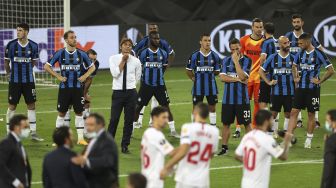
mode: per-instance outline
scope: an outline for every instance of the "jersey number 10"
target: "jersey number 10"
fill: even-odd
[[[190,146],[190,151],[188,155],[187,160],[188,162],[196,165],[197,163],[198,165],[198,161],[201,161],[206,162],[211,158],[212,154],[212,149],[213,145],[211,144],[207,144],[203,151],[200,151],[200,142],[194,141],[196,142],[192,142]],[[201,153],[198,160],[197,158],[200,153]]]
[[[256,157],[256,153],[255,149],[251,148],[249,148],[245,147],[244,150],[244,155],[243,160],[244,168],[250,171],[253,171],[255,169]]]

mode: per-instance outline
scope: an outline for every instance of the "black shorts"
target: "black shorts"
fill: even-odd
[[[306,89],[298,88],[295,90],[295,94],[293,104],[293,108],[304,110],[306,107],[308,112],[312,112],[319,111],[320,103],[320,89],[318,88],[310,89]]]
[[[169,96],[165,85],[163,86],[150,86],[145,84],[141,84],[140,89],[138,93],[138,99],[137,101],[138,105],[145,106],[147,106],[151,98],[154,96],[158,102],[161,106],[167,106],[170,102]]]
[[[290,112],[292,108],[293,98],[293,96],[289,95],[290,96],[278,95],[272,95],[271,98],[271,102],[270,107],[271,111],[280,112],[281,112],[281,109],[283,106],[284,112]]]
[[[26,104],[30,104],[36,102],[36,96],[35,83],[9,83],[8,94],[8,103],[13,105],[17,105],[19,102],[22,94],[24,96],[25,102]]]
[[[223,125],[228,125],[233,124],[236,117],[239,125],[244,125],[246,126],[250,124],[251,122],[251,115],[250,104],[233,105],[229,104],[222,104],[222,117],[221,117]]]
[[[272,102],[271,101],[271,96],[270,98],[271,92],[271,86],[270,86],[265,82],[260,82],[259,98],[259,102],[268,103]]]
[[[85,100],[83,94],[83,89],[81,88],[61,88],[59,89],[58,98],[57,109],[58,111],[63,113],[67,112],[70,106],[72,105],[75,113],[78,114],[82,113],[84,110],[84,102]]]
[[[195,105],[200,102],[203,102],[204,97],[206,97],[207,101],[209,105],[216,105],[214,104],[218,103],[218,99],[217,95],[211,95],[207,96],[201,95],[194,95],[192,99],[193,101],[193,105]]]

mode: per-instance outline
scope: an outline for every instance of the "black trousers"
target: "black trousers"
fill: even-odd
[[[129,145],[133,129],[133,125],[135,113],[136,101],[137,97],[137,93],[135,89],[134,89],[124,91],[118,90],[114,90],[112,96],[111,112],[110,117],[110,121],[108,129],[109,133],[115,138],[116,133],[118,125],[122,110],[124,110],[124,122],[123,135],[122,139],[121,146],[124,147]]]

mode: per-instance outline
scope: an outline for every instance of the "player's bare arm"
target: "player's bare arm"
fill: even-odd
[[[260,59],[260,66],[261,66],[265,63],[267,55],[268,54],[262,53],[261,52]]]
[[[235,159],[240,162],[243,162],[243,157],[236,154],[235,155]]]
[[[170,173],[173,168],[178,162],[184,158],[184,157],[188,152],[190,148],[190,145],[188,144],[183,144],[176,149],[176,153],[166,164],[164,168],[160,173],[160,179],[164,180],[166,176]]]
[[[327,66],[327,70],[324,74],[321,79],[316,78],[312,78],[311,81],[312,83],[317,84],[321,84],[330,78],[335,72],[335,71],[332,65],[331,64],[328,68]]]
[[[88,95],[88,92],[90,87],[92,83],[93,78],[92,77],[88,77],[85,82],[84,87],[84,89],[83,93],[84,91],[84,96],[86,99],[87,101],[88,99],[87,100]]]
[[[195,76],[192,70],[186,70],[186,73],[190,80],[191,79],[193,81],[195,81]]]
[[[266,75],[264,70],[261,68],[259,70],[259,74],[262,79],[269,85],[272,86],[272,85],[276,85],[277,84],[277,80],[269,80]]]
[[[175,58],[175,52],[173,51],[169,54],[168,59],[168,65],[169,67],[174,60]]]
[[[125,64],[126,64],[129,57],[129,54],[127,53],[125,53],[122,58],[121,63],[120,61],[119,68],[120,72],[122,72],[124,68]]]
[[[284,150],[282,154],[278,157],[278,159],[283,160],[287,160],[288,158],[289,149],[291,140],[292,140],[293,134],[287,132],[285,135],[284,142],[284,147],[283,145]]]
[[[230,83],[231,82],[239,82],[240,80],[240,79],[236,77],[232,77],[224,74],[220,74],[220,78],[222,82]]]
[[[95,70],[96,69],[95,66],[96,65],[92,65],[84,75],[83,75],[79,78],[77,79],[81,82],[84,82]]]
[[[66,82],[67,78],[62,76],[53,70],[51,66],[47,63],[45,63],[44,67],[45,71],[46,71],[54,77],[56,77],[58,80],[62,82]]]
[[[300,79],[297,69],[297,65],[295,64],[293,64],[292,67],[292,72],[295,84],[296,83],[298,83]]]
[[[10,60],[6,59],[4,61],[4,65],[6,73],[7,78],[9,78],[10,74],[10,67],[9,63],[10,65]]]

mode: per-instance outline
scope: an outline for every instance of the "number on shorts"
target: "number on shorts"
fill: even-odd
[[[244,149],[244,156],[243,160],[244,166],[247,170],[252,171],[255,169],[256,157],[256,153],[255,149],[251,148],[248,149],[246,146]]]
[[[249,110],[245,110],[243,111],[244,115],[244,118],[250,118],[251,115],[251,111]]]
[[[312,103],[313,105],[318,104],[319,104],[319,98],[312,98]]]
[[[212,144],[207,144],[203,151],[202,151],[200,156],[199,159],[195,159],[200,152],[200,142],[194,141],[196,142],[192,142],[190,146],[190,151],[191,151],[188,156],[187,161],[190,163],[194,164],[198,164],[198,160],[199,161],[207,162],[211,157],[212,153]]]
[[[85,98],[83,97],[81,97],[81,104],[84,104],[85,102]]]

